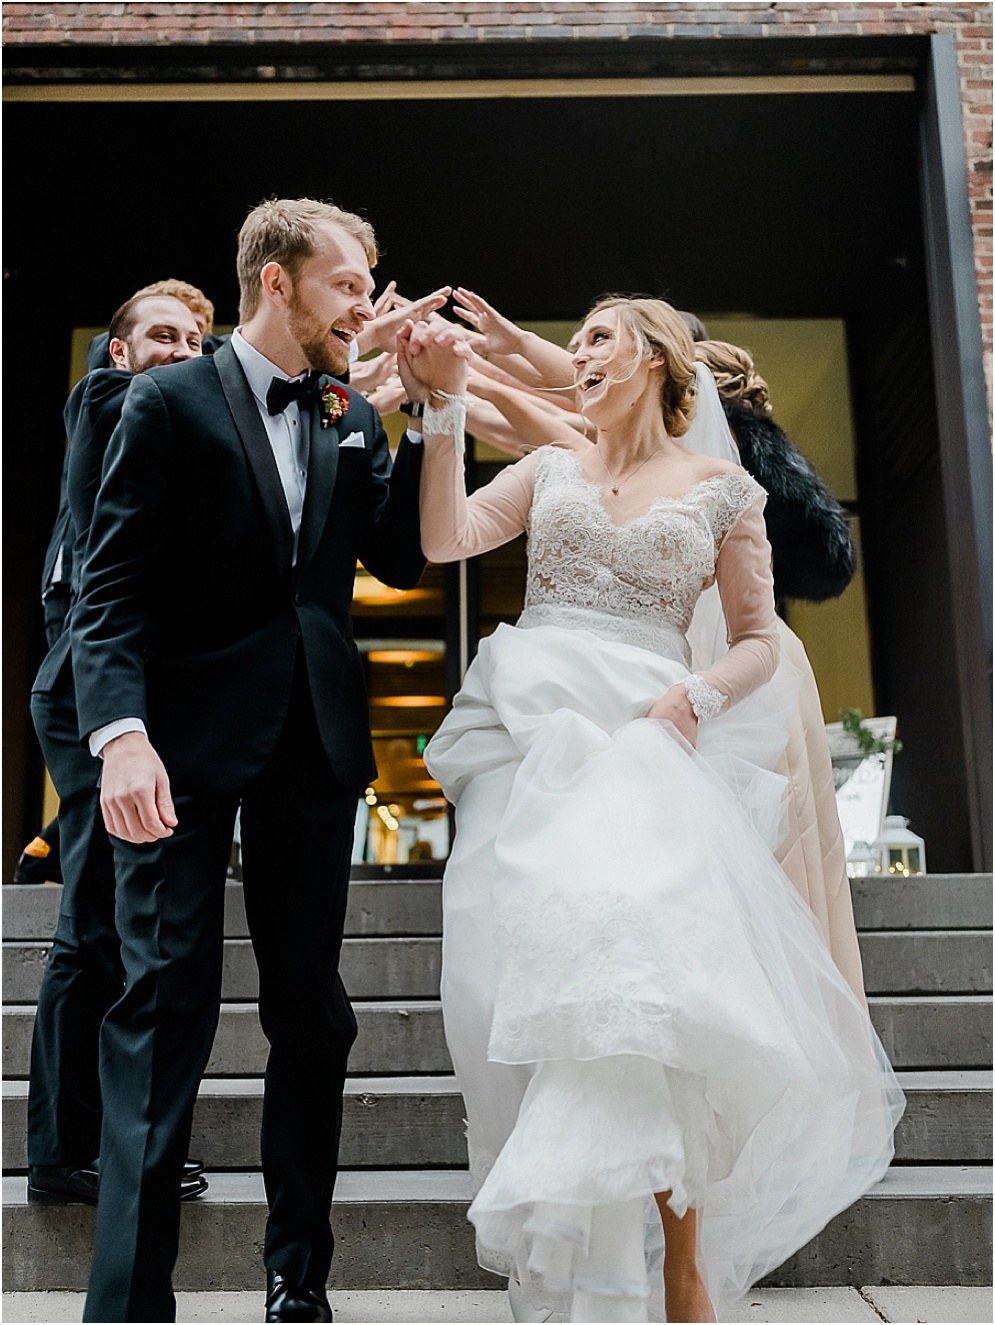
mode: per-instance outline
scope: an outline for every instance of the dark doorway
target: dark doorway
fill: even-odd
[[[597,294],[610,290],[653,292],[704,315],[718,310],[774,317],[842,317],[854,329],[853,384],[870,402],[882,352],[871,347],[864,329],[882,326],[882,300],[919,310],[927,305],[918,188],[918,102],[914,93],[834,94],[382,102],[11,104],[6,114],[8,384],[6,497],[8,630],[5,872],[39,815],[40,768],[26,719],[27,690],[42,650],[37,583],[57,496],[63,438],[60,424],[72,327],[104,325],[118,303],[147,281],[175,275],[199,284],[216,301],[218,322],[235,321],[234,240],[247,208],[268,194],[327,196],[372,218],[384,251],[380,272],[414,295],[447,281],[472,285],[515,319],[576,318]],[[971,867],[958,738],[939,716],[949,758],[936,762],[937,726],[922,712],[937,670],[956,685],[939,640],[928,661],[909,657],[902,687],[893,690],[883,666],[879,706],[900,703],[919,723],[901,758],[934,870]],[[889,532],[867,547],[868,570],[886,601],[892,576]],[[886,479],[875,453],[864,469],[869,514]],[[858,446],[879,447],[871,402],[858,420]],[[942,592],[933,576],[923,576],[921,612],[931,615]],[[941,510],[928,536],[939,566],[946,526]],[[937,450],[935,431],[921,443]]]

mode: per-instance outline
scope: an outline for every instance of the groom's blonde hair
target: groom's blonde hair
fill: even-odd
[[[372,269],[376,264],[378,252],[373,229],[368,221],[333,204],[310,199],[269,199],[259,204],[249,213],[239,233],[237,271],[240,288],[239,319],[244,323],[257,312],[261,296],[260,273],[269,262],[277,262],[295,278],[303,262],[315,253],[318,226],[330,223],[338,226],[360,241]]]

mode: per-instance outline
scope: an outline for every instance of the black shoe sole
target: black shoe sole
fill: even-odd
[[[75,1193],[53,1191],[46,1189],[33,1187],[29,1182],[27,1189],[27,1199],[29,1203],[53,1205],[79,1204],[96,1205],[95,1199]]]
[[[54,1205],[81,1204],[96,1205],[96,1199],[75,1193],[53,1191],[46,1189],[34,1187],[29,1183],[27,1189],[27,1199],[29,1203]],[[186,1202],[200,1198],[208,1190],[209,1184],[206,1178],[200,1177],[193,1187],[189,1179],[186,1185],[191,1188],[182,1192],[180,1198],[181,1202]]]

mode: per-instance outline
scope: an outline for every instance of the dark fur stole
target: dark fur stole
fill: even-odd
[[[724,402],[725,413],[736,439],[743,466],[769,493],[764,515],[772,548],[775,597],[821,601],[841,595],[855,573],[855,553],[845,515],[809,462],[797,450],[782,429],[769,418],[745,406]]]

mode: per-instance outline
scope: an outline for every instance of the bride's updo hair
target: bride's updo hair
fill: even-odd
[[[694,347],[697,359],[708,367],[714,377],[720,397],[724,400],[743,404],[760,414],[769,414],[773,411],[769,398],[769,386],[757,372],[751,355],[745,349],[723,341],[706,340],[697,343]]]
[[[664,361],[661,401],[664,423],[668,435],[677,439],[686,432],[693,418],[696,390],[694,340],[679,313],[665,301],[650,298],[613,295],[601,299],[590,311],[584,321],[607,309],[615,309],[618,328],[628,332],[633,345],[630,363],[626,362],[626,347],[621,337],[618,345],[620,380],[624,380],[634,372],[638,363],[645,358],[661,357]]]

